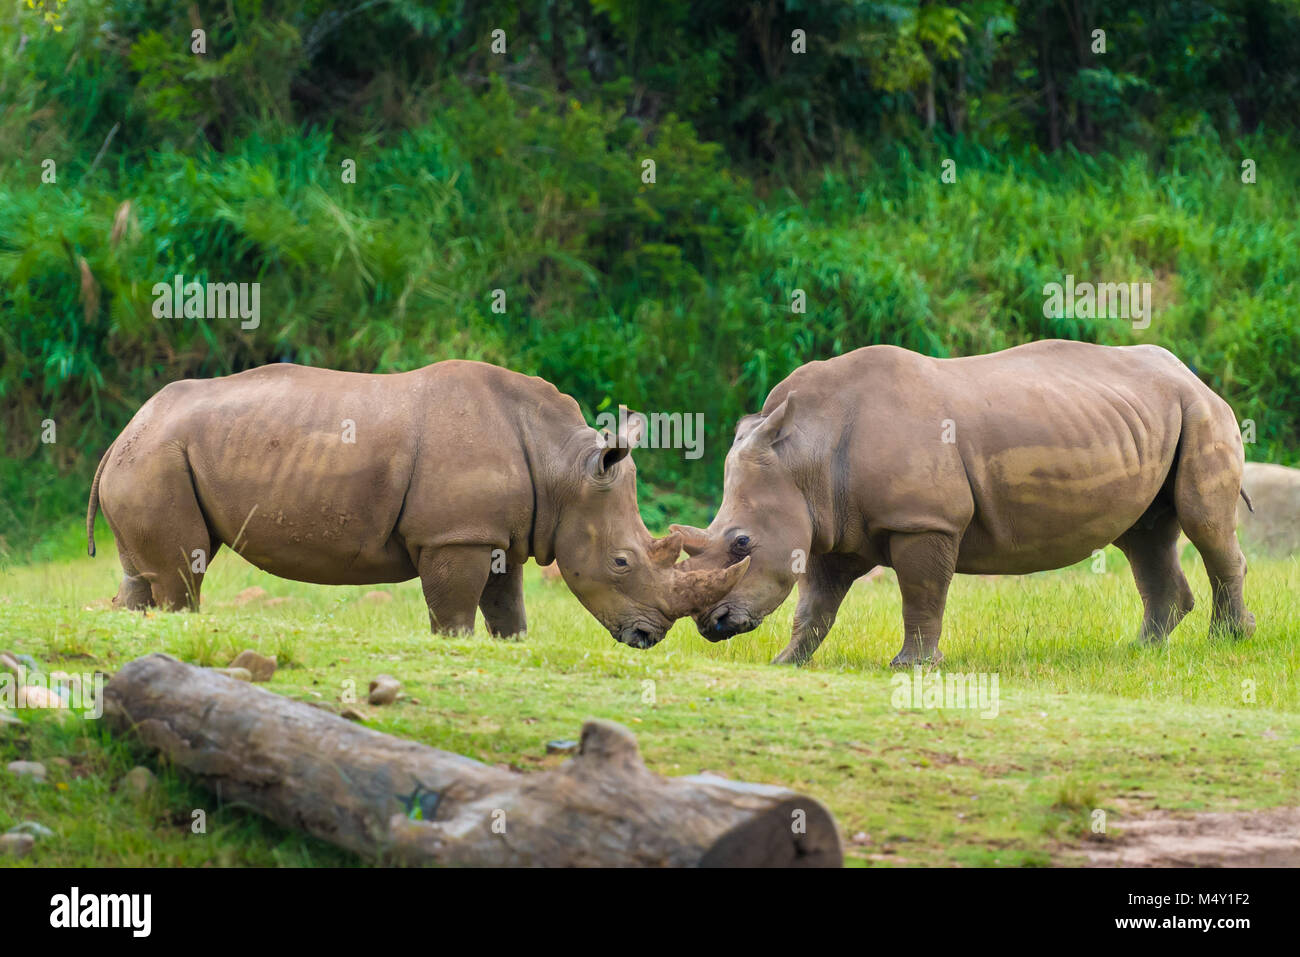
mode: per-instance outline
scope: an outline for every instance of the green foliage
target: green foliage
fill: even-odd
[[[1296,143],[1287,130],[1299,99],[1295,3],[1169,4],[1152,13],[1104,3],[1081,8],[1041,3],[766,4],[556,0],[537,9],[455,2],[334,5],[314,0],[177,5],[158,0],[93,0],[58,8],[60,32],[26,9],[0,17],[0,448],[0,552],[18,554],[57,518],[79,511],[98,456],[143,401],[166,382],[287,359],[345,369],[395,371],[450,357],[478,358],[544,376],[579,399],[588,415],[607,405],[706,415],[705,457],[688,462],[678,450],[638,452],[650,524],[707,518],[733,423],[798,364],[882,341],[941,356],[983,352],[1046,336],[1167,345],[1258,425],[1257,458],[1290,459],[1300,444],[1297,299]],[[1045,319],[1042,286],[1065,275],[1154,283],[1156,316],[1145,332],[1118,321]],[[154,317],[154,287],[179,275],[202,281],[261,283],[262,327],[244,331],[235,320]],[[1086,24],[1106,23],[1107,54],[1090,53]],[[58,445],[38,443],[43,419],[58,422]],[[507,54],[489,52],[491,30],[506,31]],[[1242,159],[1258,163],[1258,183],[1241,183]],[[957,183],[939,181],[942,160],[956,161]],[[491,290],[506,291],[507,313],[491,312]],[[206,54],[192,53],[192,29],[205,30]],[[56,161],[57,183],[42,182],[42,160]],[[793,52],[792,30],[805,30],[808,53]],[[356,160],[356,184],[341,181],[344,160]],[[806,293],[807,313],[793,311],[794,289]],[[644,160],[655,160],[655,182],[642,181]]]

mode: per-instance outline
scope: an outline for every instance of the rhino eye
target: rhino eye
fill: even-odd
[[[750,545],[750,537],[742,535],[736,538],[732,544],[732,550],[738,552],[743,552],[748,550]]]
[[[616,557],[614,560],[614,564],[618,567],[627,567],[628,563],[626,559],[621,557]]]

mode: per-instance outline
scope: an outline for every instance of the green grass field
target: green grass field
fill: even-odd
[[[106,608],[120,572],[107,534],[96,557],[0,569],[0,647],[35,656],[49,669],[112,671],[139,655],[159,650],[200,665],[224,665],[244,647],[278,655],[281,665],[269,688],[293,698],[337,703],[350,680],[363,698],[370,677],[387,672],[401,679],[406,696],[390,707],[366,709],[371,727],[526,772],[557,765],[564,758],[545,754],[547,740],[575,738],[585,717],[613,718],[635,730],[650,768],[667,775],[706,772],[799,788],[825,801],[841,822],[850,863],[877,865],[1046,865],[1079,862],[1096,808],[1115,820],[1156,808],[1238,810],[1294,805],[1300,788],[1300,562],[1255,559],[1246,588],[1259,631],[1243,643],[1208,638],[1208,587],[1200,560],[1188,546],[1183,560],[1199,605],[1162,648],[1134,648],[1140,603],[1121,554],[1109,549],[1105,574],[1081,567],[1017,578],[958,577],[951,591],[943,643],[945,671],[997,676],[997,716],[971,709],[898,707],[889,661],[900,643],[900,601],[891,577],[855,585],[827,642],[809,666],[796,670],[766,664],[788,639],[793,599],[754,633],[712,646],[683,620],[657,648],[641,652],[614,643],[560,583],[547,582],[530,566],[526,583],[530,632],[523,642],[493,641],[483,629],[463,640],[430,637],[418,582],[389,587],[396,600],[382,605],[361,600],[367,588],[311,586],[272,578],[223,550],[205,580],[203,613],[125,613]],[[0,773],[0,832],[21,820],[37,820],[56,831],[19,865],[332,865],[360,863],[349,855],[229,806],[105,731],[101,723],[25,711],[23,727],[0,726],[0,765],[19,758],[44,761],[51,774],[43,785]],[[118,783],[139,762],[159,772],[161,787],[140,799]],[[238,593],[254,584],[287,602],[236,604]],[[195,808],[207,814],[207,833],[190,832]]]

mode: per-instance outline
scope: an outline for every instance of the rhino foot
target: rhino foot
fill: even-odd
[[[1212,621],[1210,628],[1210,637],[1214,639],[1224,638],[1232,641],[1242,640],[1249,637],[1254,633],[1256,626],[1254,613],[1246,612],[1240,620],[1230,620]]]
[[[890,663],[892,668],[903,668],[917,666],[925,664],[936,665],[944,660],[943,653],[936,648],[928,655],[905,650],[898,653]]]

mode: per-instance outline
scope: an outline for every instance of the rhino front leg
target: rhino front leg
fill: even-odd
[[[894,533],[889,540],[890,563],[898,576],[903,605],[904,635],[902,648],[890,664],[895,667],[904,667],[928,661],[937,664],[943,657],[938,648],[947,591],[956,567],[958,540],[954,535],[936,532],[920,533]]]
[[[492,551],[489,546],[452,545],[419,548],[416,563],[430,617],[432,633],[451,635],[472,633],[479,601],[489,577]]]
[[[786,648],[774,659],[773,664],[802,665],[812,657],[834,624],[839,607],[855,579],[870,569],[869,564],[852,556],[823,555],[810,558],[806,573],[799,581],[799,598],[795,613],[792,637]]]
[[[522,637],[526,631],[526,620],[523,593],[523,571],[521,563],[508,564],[504,572],[493,572],[489,575],[479,603],[490,634],[498,638]]]

